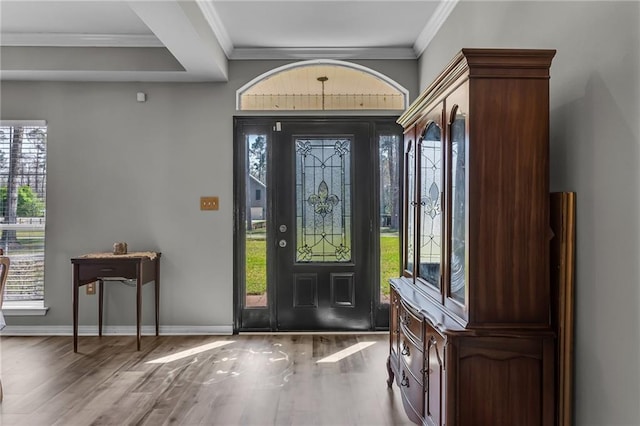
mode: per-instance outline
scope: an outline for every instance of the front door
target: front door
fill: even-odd
[[[373,130],[370,121],[321,120],[277,122],[271,157],[274,207],[270,222],[274,230],[275,256],[275,317],[277,330],[368,330],[373,328],[373,299],[372,261],[374,206],[375,199],[372,144]]]

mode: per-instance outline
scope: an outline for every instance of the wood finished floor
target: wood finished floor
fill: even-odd
[[[4,400],[0,405],[0,426],[71,425],[400,425],[411,425],[403,411],[399,391],[396,386],[390,391],[386,385],[386,360],[388,352],[388,338],[385,334],[337,335],[263,335],[206,336],[143,336],[141,352],[135,350],[135,336],[79,337],[78,353],[73,353],[72,337],[0,337],[0,374],[4,390]],[[362,342],[375,343],[337,362],[317,363],[323,358]],[[196,348],[207,350],[168,361],[160,358]]]

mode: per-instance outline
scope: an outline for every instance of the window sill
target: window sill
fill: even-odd
[[[45,316],[49,308],[44,306],[44,301],[5,301],[2,306],[2,312],[5,317],[14,316]]]

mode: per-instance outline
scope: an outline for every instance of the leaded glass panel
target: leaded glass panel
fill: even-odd
[[[451,233],[450,290],[452,298],[464,304],[465,300],[465,287],[466,283],[465,272],[465,247],[466,243],[465,230],[466,217],[465,176],[465,116],[458,111],[451,127],[451,148],[452,152],[451,189],[452,196]]]
[[[328,139],[299,138],[295,140],[296,164],[296,261],[304,263],[313,262],[350,262],[352,258],[351,247],[352,217],[351,194],[351,138]]]
[[[442,150],[441,129],[436,123],[431,122],[425,131],[420,146],[420,212],[419,257],[420,261],[419,276],[432,286],[440,289],[440,268],[442,241],[442,210],[441,205],[442,177]]]
[[[415,145],[410,142],[410,146],[406,156],[407,184],[407,192],[406,196],[407,202],[407,224],[406,255],[406,269],[413,274],[414,272],[414,258],[415,252],[414,248],[415,234],[415,224],[414,226],[415,217]]]

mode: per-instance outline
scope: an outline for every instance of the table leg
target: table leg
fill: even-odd
[[[98,320],[99,330],[99,337],[102,337],[103,321],[103,301],[104,285],[104,281],[100,279],[97,281],[99,297],[99,316]]]
[[[160,281],[160,263],[158,258],[156,258],[155,261],[155,312],[156,332],[156,336],[159,336],[159,303]]]
[[[137,321],[137,349],[139,352],[141,345],[141,327],[142,305],[142,262],[138,263],[137,280],[137,298],[136,305],[137,309],[136,313]]]
[[[77,352],[78,324],[78,305],[79,287],[78,283],[79,275],[79,265],[75,264],[73,271],[72,295],[73,315],[73,340],[74,352]]]

